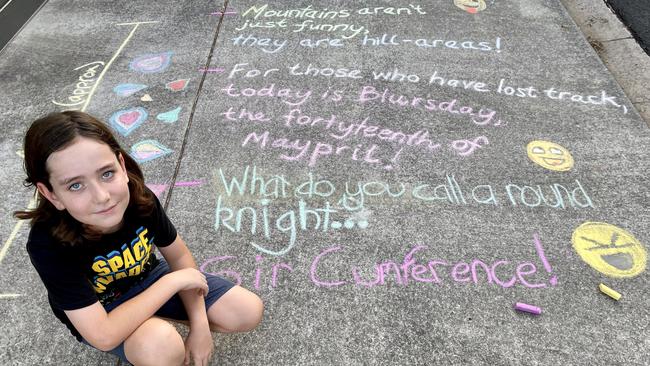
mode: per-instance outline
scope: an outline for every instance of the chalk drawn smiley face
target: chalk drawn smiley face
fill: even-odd
[[[477,12],[482,11],[486,9],[486,4],[484,0],[454,0],[454,4],[458,7],[472,14],[476,14]]]
[[[623,229],[610,224],[598,222],[586,222],[578,227],[574,232],[572,238],[573,247],[584,261],[596,270],[610,277],[623,278],[633,277],[643,272],[646,268],[647,254],[643,245],[631,234]]]
[[[547,169],[555,171],[568,171],[574,166],[574,160],[570,152],[562,146],[552,142],[540,140],[536,140],[530,142],[527,146],[527,153],[530,160]]]

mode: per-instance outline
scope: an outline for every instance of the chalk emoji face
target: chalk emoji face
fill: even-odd
[[[555,171],[568,171],[574,166],[574,159],[568,150],[562,146],[552,142],[540,140],[536,140],[530,142],[527,146],[527,154],[531,161],[547,169]]]
[[[599,222],[586,222],[578,227],[574,232],[572,238],[572,243],[575,250],[586,263],[596,270],[608,276],[618,278],[626,278],[633,277],[643,272],[646,268],[647,254],[645,248],[633,235],[621,228],[610,224]]]
[[[468,13],[475,14],[486,9],[486,4],[484,0],[454,0],[454,4],[458,7],[468,12]]]

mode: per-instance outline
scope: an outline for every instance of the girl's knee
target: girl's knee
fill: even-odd
[[[236,331],[247,331],[251,330],[255,328],[259,325],[262,320],[263,316],[264,306],[262,300],[255,294],[251,292],[251,296],[247,300],[245,306],[247,311],[246,312],[241,320],[241,328]]]
[[[214,304],[208,310],[208,314],[212,329],[221,332],[240,332],[249,331],[257,327],[261,321],[263,317],[264,306],[262,300],[255,294],[239,286],[235,286],[225,294]]]
[[[131,334],[126,340],[124,346],[125,353],[130,362],[137,365],[179,365],[183,363],[185,352],[184,341],[174,326],[164,320],[153,317],[146,321]]]

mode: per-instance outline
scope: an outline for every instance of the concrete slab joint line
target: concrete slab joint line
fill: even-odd
[[[203,86],[207,76],[207,72],[203,72],[201,79],[190,110],[191,110],[190,115],[188,119],[188,123],[184,132],[178,159],[172,176],[171,181],[175,183],[178,175],[191,129],[195,111],[202,92]],[[215,28],[212,42],[208,56],[205,63],[206,70],[210,66],[219,35],[224,16],[222,14]],[[164,202],[163,207],[167,209],[171,200],[175,184],[171,183]],[[223,8],[224,10],[228,8],[228,1],[226,1]]]

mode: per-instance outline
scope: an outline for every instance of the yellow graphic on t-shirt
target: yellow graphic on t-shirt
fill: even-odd
[[[151,246],[150,239],[147,237],[148,231],[145,227],[141,227],[136,231],[137,237],[133,239],[130,245],[123,244],[120,251],[113,251],[106,256],[97,256],[94,260],[92,268],[98,275],[94,277],[94,288],[97,293],[103,293],[111,282],[122,278],[139,275],[147,262],[151,253]]]

